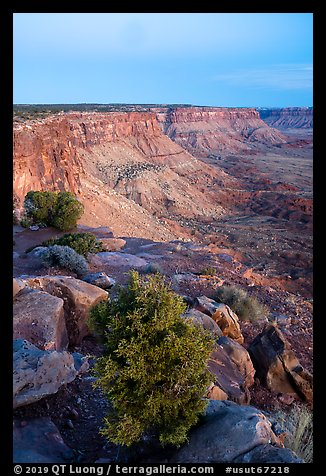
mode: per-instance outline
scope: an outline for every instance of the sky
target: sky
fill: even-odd
[[[271,107],[312,106],[313,46],[313,13],[15,13],[13,18],[14,104],[88,103],[184,104],[229,107]]]

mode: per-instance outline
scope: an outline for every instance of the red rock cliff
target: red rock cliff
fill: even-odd
[[[81,176],[85,173],[82,161],[78,152],[78,148],[86,148],[105,142],[112,142],[131,137],[135,138],[135,145],[141,150],[150,148],[150,138],[155,138],[162,134],[154,115],[150,113],[137,113],[73,114],[58,115],[42,121],[32,121],[24,125],[15,125],[13,134],[14,154],[14,193],[21,202],[29,190],[68,190],[78,195],[81,191]]]
[[[229,153],[236,152],[243,150],[249,150],[260,144],[265,144],[272,145],[286,142],[286,138],[278,131],[267,126],[260,117],[258,111],[252,108],[228,108],[191,107],[187,108],[172,108],[168,109],[158,108],[152,110],[156,112],[157,117],[162,129],[169,137],[191,153],[196,156],[206,156],[212,153],[218,153],[226,151]]]

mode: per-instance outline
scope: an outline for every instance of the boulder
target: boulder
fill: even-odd
[[[59,352],[55,351],[41,350],[26,340],[18,339],[13,342],[13,404],[14,408],[33,403],[49,395],[57,392],[60,387],[73,381],[79,373],[86,369],[82,366],[77,370],[75,366],[76,357],[66,351]]]
[[[208,315],[201,312],[196,309],[191,309],[184,313],[182,317],[190,319],[195,325],[202,327],[206,330],[209,330],[215,337],[219,337],[223,335],[222,331],[221,330],[214,320],[209,316]]]
[[[312,402],[312,375],[302,367],[291,348],[289,343],[284,336],[280,329],[274,324],[270,324],[259,334],[255,338],[248,349],[254,366],[256,370],[256,375],[263,384],[267,386],[271,391],[293,395],[297,395],[308,402]]]
[[[249,354],[247,350],[240,344],[234,340],[226,336],[222,336],[217,340],[218,345],[222,347],[229,357],[234,364],[235,364],[239,371],[244,377],[244,386],[247,388],[254,384],[255,369],[252,362]]]
[[[270,464],[283,463],[304,463],[304,461],[300,458],[291,450],[287,448],[282,448],[268,444],[263,445],[259,445],[248,452],[243,454],[236,458],[233,462],[236,463],[266,463]]]
[[[26,285],[22,280],[17,278],[13,278],[13,298],[15,298],[15,297],[20,291],[24,289]]]
[[[16,295],[13,305],[13,335],[14,339],[25,339],[41,349],[52,350],[63,350],[68,348],[68,336],[65,322],[63,301],[60,297],[53,296],[43,291],[33,290],[30,292],[24,292]]]
[[[241,406],[229,401],[210,401],[207,408],[205,416],[202,420],[201,424],[191,431],[189,437],[189,443],[180,448],[172,458],[171,462],[176,463],[226,463],[233,462],[242,455],[249,452],[259,445],[279,444],[278,439],[272,430],[270,421],[256,408],[251,406]]]
[[[107,274],[103,272],[99,272],[97,273],[90,273],[82,277],[82,280],[88,283],[96,286],[106,290],[106,289],[110,289],[112,287],[116,284],[115,280],[107,275]]]
[[[243,405],[249,404],[250,400],[250,394],[245,384],[245,377],[238,369],[221,346],[216,346],[215,350],[211,353],[208,363],[208,367],[214,376],[214,385],[209,391],[207,396],[211,399],[225,399],[225,394],[227,395],[228,399]]]
[[[35,464],[42,463],[66,463],[74,458],[74,452],[64,442],[57,428],[49,417],[42,417],[26,421],[14,420],[13,429],[13,463],[31,463]]]
[[[111,252],[119,251],[126,245],[126,241],[124,239],[118,238],[101,238],[100,241],[102,242],[103,246],[106,250],[106,251]]]
[[[39,289],[62,299],[65,313],[65,320],[69,341],[69,345],[78,346],[84,337],[90,333],[87,323],[90,309],[99,302],[108,299],[108,293],[104,290],[98,287],[78,279],[68,276],[42,276],[25,279],[27,285],[35,289]]]
[[[227,305],[222,303],[218,303],[212,299],[208,298],[205,295],[200,297],[196,298],[195,304],[195,308],[204,313],[210,316],[218,325],[222,331],[223,335],[225,335],[235,340],[240,344],[241,344],[245,341],[241,332],[238,316]]]

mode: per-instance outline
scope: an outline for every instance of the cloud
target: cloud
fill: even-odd
[[[214,76],[214,81],[226,82],[233,85],[252,88],[271,88],[281,90],[295,90],[311,89],[313,80],[313,68],[311,64],[281,64],[279,65],[271,65],[264,68],[241,70],[218,74]]]

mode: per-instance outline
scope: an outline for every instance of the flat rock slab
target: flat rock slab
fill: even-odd
[[[91,258],[91,263],[98,266],[106,266],[132,268],[141,268],[147,265],[149,263],[144,259],[131,254],[119,252],[100,252]]]
[[[13,342],[13,404],[14,408],[33,403],[48,395],[56,393],[62,385],[72,382],[78,374],[78,372],[75,367],[75,359],[73,355],[65,351],[61,352],[41,350],[26,340],[18,339]]]
[[[14,419],[13,430],[13,463],[66,463],[73,460],[74,452],[64,442],[57,428],[49,417],[44,417],[21,422]]]
[[[68,346],[68,336],[65,322],[64,311],[64,303],[62,299],[51,295],[43,291],[33,290],[30,292],[23,292],[15,296],[13,307],[13,336],[15,340],[21,338],[27,340],[41,349],[52,350],[65,350]]]
[[[190,437],[189,442],[176,452],[171,462],[176,463],[223,463],[234,462],[236,458],[252,450],[258,445],[275,444],[279,444],[279,440],[273,432],[269,421],[257,408],[249,406],[240,406],[232,402],[226,401],[210,401],[201,425],[190,432]]]
[[[102,242],[104,248],[109,252],[113,252],[121,250],[126,244],[126,242],[124,239],[114,238],[100,238],[102,239],[98,239]]]

